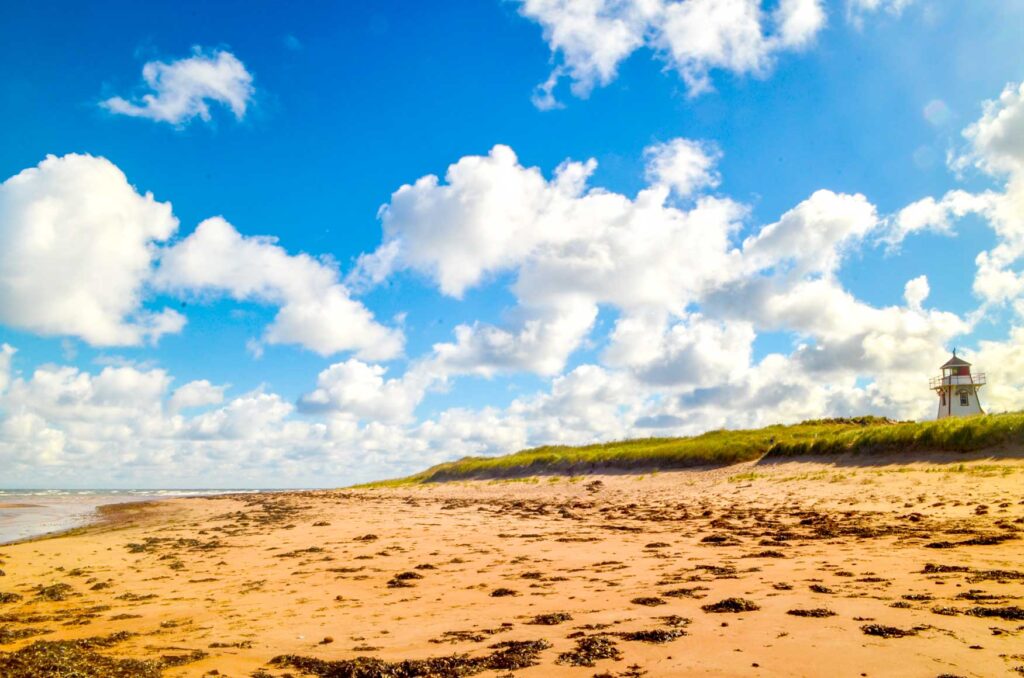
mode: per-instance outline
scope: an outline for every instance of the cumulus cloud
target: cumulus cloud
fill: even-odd
[[[153,283],[162,289],[177,293],[226,295],[237,300],[272,304],[280,307],[275,319],[265,331],[264,340],[272,344],[297,344],[325,356],[349,350],[368,360],[392,359],[402,351],[403,333],[380,325],[364,305],[351,297],[333,265],[305,254],[290,255],[270,237],[245,237],[223,218],[215,217],[202,221],[192,234],[164,251]]]
[[[100,104],[112,113],[149,119],[181,126],[197,117],[204,121],[211,120],[210,103],[220,104],[230,109],[235,118],[240,120],[244,117],[254,94],[253,77],[239,59],[230,52],[222,50],[205,51],[195,46],[192,56],[169,62],[151,61],[143,66],[142,77],[151,92],[131,101],[116,95]]]
[[[220,404],[224,399],[225,385],[215,385],[204,379],[189,382],[176,389],[170,399],[168,405],[169,411],[176,412],[183,409],[196,408]]]
[[[344,414],[360,420],[386,422],[409,422],[412,418],[415,407],[421,402],[427,389],[444,378],[427,364],[422,364],[410,369],[400,378],[385,379],[387,368],[379,365],[363,363],[355,358],[332,365],[318,374],[316,388],[302,397],[299,402],[299,408],[306,412]]]
[[[61,157],[49,156],[36,167],[27,169],[0,184],[0,314],[0,323],[39,334],[76,336],[95,346],[138,345],[181,330],[186,320],[169,307],[157,312],[144,309],[145,288],[157,253],[156,246],[173,235],[179,225],[168,203],[157,202],[150,193],[140,194],[116,166],[104,158],[73,154]]]
[[[921,275],[907,282],[905,286],[904,297],[909,308],[920,311],[923,303],[930,293],[930,287],[928,281],[927,276]]]
[[[455,327],[455,341],[435,344],[433,348],[437,363],[449,373],[468,373],[491,376],[497,373],[527,371],[545,375],[555,375],[561,371],[570,355],[589,332],[597,315],[597,305],[585,301],[540,308],[516,309],[522,320],[509,329],[483,323],[465,324]]]
[[[1006,180],[1005,189],[1002,193],[992,192],[985,194],[985,215],[998,240],[995,247],[978,255],[974,291],[990,305],[1013,302],[1024,296],[1024,273],[1014,269],[1024,257],[1024,83],[1007,85],[998,99],[984,102],[982,117],[964,131],[964,135],[970,146],[969,151],[953,159],[953,166],[961,170],[972,165],[998,179]]]
[[[521,0],[520,14],[540,24],[545,42],[559,60],[549,78],[538,87],[533,100],[541,109],[557,107],[554,90],[560,77],[569,77],[574,95],[585,97],[597,86],[604,86],[614,80],[620,63],[641,47],[649,48],[682,76],[692,94],[697,94],[711,87],[710,71],[723,70],[738,74],[766,75],[778,53],[806,48],[826,23],[822,0],[783,0],[775,4],[756,0],[564,0]]]
[[[15,352],[14,348],[8,344],[4,343],[0,345],[0,396],[5,391],[11,379],[11,368],[12,358]]]
[[[994,214],[999,201],[999,196],[992,192],[974,194],[961,190],[948,191],[939,201],[930,196],[905,206],[891,219],[888,231],[881,239],[892,248],[896,247],[909,235],[926,231],[951,236],[955,233],[954,222],[969,214],[978,214],[990,217]]]
[[[668,187],[679,197],[687,197],[699,190],[717,187],[722,179],[714,168],[721,156],[720,151],[712,145],[682,138],[677,138],[668,142],[649,146],[643,151],[647,161],[646,176],[651,185]]]
[[[862,26],[864,18],[868,15],[880,12],[884,12],[897,17],[916,0],[846,0],[847,17],[855,26]]]
[[[502,370],[529,369],[544,374],[556,373],[587,334],[602,303],[626,310],[654,306],[679,314],[708,287],[740,274],[738,255],[731,243],[746,209],[731,200],[698,195],[689,210],[668,204],[670,188],[657,183],[634,198],[586,186],[596,161],[562,163],[549,181],[538,168],[522,166],[512,149],[498,145],[486,156],[467,156],[450,166],[443,183],[433,174],[400,188],[381,212],[384,240],[378,250],[360,259],[361,279],[379,281],[394,271],[410,269],[430,278],[443,293],[456,297],[500,272],[515,271],[513,290],[520,304],[509,313],[505,328],[485,324],[463,325],[456,330],[455,342],[438,344],[434,349],[453,370],[489,374]],[[673,166],[655,176],[680,183],[683,174]],[[690,173],[691,190],[701,183]],[[699,149],[699,145],[676,145],[680,148]],[[667,147],[656,152],[675,156]]]
[[[623,317],[617,322],[611,335],[604,359],[612,366],[628,367],[636,378],[643,383],[668,388],[692,388],[730,382],[743,375],[750,368],[753,342],[756,336],[753,326],[749,323],[740,321],[724,322],[708,319],[700,314],[691,314],[669,325],[662,316],[648,314]]]
[[[808,199],[784,214],[780,220],[763,228],[759,233],[746,239],[743,244],[743,252],[747,265],[757,270],[783,265],[791,266],[800,274],[815,273],[831,274],[837,269],[846,248],[857,244],[879,224],[875,207],[862,195],[837,194],[827,190],[818,190]]]
[[[964,131],[964,135],[971,144],[972,152],[963,160],[974,160],[978,166],[990,173],[1020,174],[1024,169],[1024,83],[1007,85],[998,99],[985,102],[982,117]]]

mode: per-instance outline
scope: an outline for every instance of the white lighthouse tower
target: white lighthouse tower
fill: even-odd
[[[938,393],[939,401],[937,418],[973,416],[983,413],[978,397],[978,391],[986,382],[985,373],[971,374],[971,364],[958,357],[954,349],[953,357],[941,366],[941,376],[930,379],[930,388]]]

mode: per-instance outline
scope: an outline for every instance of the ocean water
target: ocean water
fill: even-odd
[[[257,490],[204,490],[184,489],[162,490],[77,490],[0,490],[0,545],[31,537],[72,528],[87,524],[96,518],[96,508],[103,505],[128,502],[191,496],[202,496]]]

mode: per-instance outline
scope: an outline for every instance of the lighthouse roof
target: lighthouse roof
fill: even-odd
[[[944,368],[953,367],[971,366],[971,364],[959,357],[954,354],[952,358],[947,361],[947,362],[940,367]]]

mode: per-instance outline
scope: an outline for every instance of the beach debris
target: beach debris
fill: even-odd
[[[682,597],[698,599],[706,597],[696,592],[709,590],[708,587],[702,586],[696,586],[694,587],[684,587],[667,590],[662,592],[661,595],[668,597],[672,597],[677,598]]]
[[[760,610],[760,606],[753,602],[747,599],[735,597],[730,597],[716,603],[703,605],[702,610],[709,613],[737,613]]]
[[[668,604],[662,598],[651,596],[641,597],[633,598],[630,602],[637,605],[648,606],[658,606]]]
[[[836,613],[826,608],[813,608],[809,609],[792,609],[787,611],[787,614],[795,616],[804,617],[821,618],[835,616]]]
[[[69,585],[65,583],[59,583],[48,586],[37,586],[35,597],[54,602],[66,600],[69,596],[73,594],[73,588]]]
[[[472,657],[467,654],[417,660],[406,660],[390,662],[370,657],[331,661],[295,655],[280,655],[270,660],[270,666],[296,669],[306,674],[327,678],[346,677],[413,678],[423,676],[435,676],[439,678],[457,678],[474,675],[486,671],[513,671],[536,665],[539,653],[550,648],[551,644],[544,640],[528,641],[505,641],[489,646],[495,652],[481,657]]]
[[[622,652],[617,648],[616,643],[606,636],[600,635],[591,635],[576,639],[576,645],[574,649],[560,654],[556,663],[574,666],[593,667],[596,661],[604,659],[621,660]]]
[[[166,655],[157,660],[144,660],[110,657],[97,651],[115,646],[134,636],[126,631],[105,636],[73,640],[48,641],[40,640],[11,653],[0,653],[0,674],[6,678],[41,678],[53,676],[65,676],[77,678],[160,678],[164,668],[180,666],[201,659],[207,655],[203,651],[195,650],[183,655]]]
[[[685,630],[678,628],[670,628],[668,629],[649,629],[630,632],[620,632],[613,634],[617,637],[630,641],[637,641],[658,644],[669,642],[686,634]]]
[[[970,616],[983,617],[996,617],[1010,621],[1024,621],[1024,608],[1016,606],[1008,606],[1006,607],[975,607],[965,610],[964,613]]]
[[[533,625],[557,625],[573,619],[569,613],[563,612],[556,612],[554,613],[540,614],[527,621],[526,624]]]
[[[918,629],[902,629],[897,627],[875,624],[861,625],[861,629],[864,634],[885,638],[897,638],[917,635]]]
[[[407,571],[394,575],[387,583],[388,588],[409,588],[415,585],[409,582],[413,580],[423,579],[423,575],[412,571]]]
[[[9,626],[0,626],[0,645],[9,644],[16,641],[40,635],[48,634],[54,632],[50,629],[35,627],[27,627],[15,629]]]

